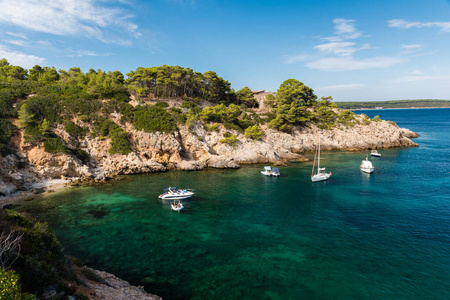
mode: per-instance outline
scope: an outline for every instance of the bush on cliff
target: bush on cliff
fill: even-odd
[[[9,142],[14,133],[16,127],[7,120],[0,117],[0,153],[4,151],[7,151]]]
[[[127,132],[119,128],[115,128],[111,133],[111,138],[110,147],[108,151],[111,154],[120,154],[125,155],[131,152],[132,150],[130,144],[130,143]]]
[[[69,290],[63,280],[74,280],[73,271],[70,262],[64,255],[61,247],[54,234],[49,231],[46,223],[41,223],[34,219],[30,219],[21,214],[14,211],[1,209],[0,212],[0,229],[6,228],[8,231],[13,230],[18,234],[22,234],[21,247],[14,251],[19,251],[17,260],[13,263],[11,267],[20,277],[20,279],[10,274],[8,278],[18,279],[22,287],[22,292],[32,293],[40,297],[48,288],[53,287],[58,293]],[[24,298],[28,300],[34,298]]]
[[[67,120],[64,122],[65,130],[71,137],[78,139],[82,139],[85,137],[87,130],[87,129],[77,125],[71,121]]]
[[[49,137],[51,138],[46,138],[44,142],[44,150],[49,153],[55,153],[53,154],[62,153],[67,153],[67,150],[65,145],[56,137]]]
[[[219,143],[223,144],[227,144],[233,146],[237,144],[238,140],[236,136],[237,135],[232,135],[228,137],[223,138],[225,139],[221,139],[220,138]]]
[[[143,130],[146,132],[161,132],[170,133],[176,130],[176,125],[169,112],[164,109],[154,106],[148,106],[142,108],[135,112],[132,121],[133,124],[137,130]]]
[[[245,137],[254,140],[260,140],[262,137],[264,133],[261,131],[257,125],[256,125],[248,127],[245,131]]]
[[[21,277],[13,270],[7,271],[0,267],[0,299],[23,300],[32,300],[36,299],[34,295],[26,293],[21,293],[22,286],[19,281]]]

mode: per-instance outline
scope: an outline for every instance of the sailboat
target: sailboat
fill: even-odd
[[[311,177],[312,182],[324,181],[325,180],[329,179],[332,174],[331,172],[329,173],[322,172],[327,168],[320,168],[320,131],[319,133],[319,138],[318,149],[316,149],[316,151],[313,165]],[[316,160],[316,156],[318,158],[317,161],[318,161],[317,174],[314,174],[314,169]]]

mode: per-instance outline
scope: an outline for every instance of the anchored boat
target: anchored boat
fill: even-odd
[[[325,180],[329,179],[332,174],[331,172],[329,173],[322,172],[327,168],[320,168],[320,131],[319,133],[319,138],[318,149],[316,149],[316,154],[314,160],[312,172],[311,177],[312,182],[324,181]],[[316,155],[318,159],[317,174],[314,174],[314,170],[316,159]]]
[[[369,173],[369,174],[373,172],[374,170],[374,168],[371,161],[370,162],[366,156],[366,159],[361,162],[360,168],[362,172]]]
[[[165,192],[158,197],[161,199],[168,200],[172,200],[179,199],[177,200],[186,199],[191,197],[195,194],[192,190],[186,189],[179,189],[176,187],[169,187],[164,189]]]
[[[174,200],[172,204],[171,205],[172,210],[177,211],[179,211],[183,209],[184,207],[182,203],[181,204],[180,200]]]
[[[381,154],[376,150],[372,150],[370,154],[372,156],[377,157],[381,157]]]

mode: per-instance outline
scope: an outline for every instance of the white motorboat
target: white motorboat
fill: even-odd
[[[366,159],[361,162],[360,168],[362,172],[369,173],[369,174],[373,172],[374,170],[374,166],[373,168],[372,162],[369,161],[367,157]]]
[[[381,157],[381,154],[376,150],[372,150],[370,154],[372,156],[377,157]]]
[[[172,204],[171,205],[171,209],[175,211],[179,211],[183,209],[184,207],[182,203],[181,204],[180,200],[174,200]]]
[[[272,175],[272,171],[270,166],[265,166],[264,169],[264,171],[261,171],[262,174],[267,176],[271,176]]]
[[[271,176],[275,176],[276,177],[280,176],[280,173],[279,168],[273,168]]]
[[[166,192],[160,195],[159,196],[160,199],[169,200],[173,200],[178,199],[176,200],[186,199],[191,197],[195,194],[192,190],[186,189],[179,189],[176,187],[169,187],[164,189]]]
[[[319,140],[318,147],[316,150],[316,154],[314,160],[311,177],[312,182],[324,181],[325,180],[329,179],[332,174],[331,172],[329,173],[322,172],[327,168],[320,168],[320,131],[319,133]],[[314,170],[316,159],[316,155],[318,159],[318,161],[317,174],[314,174]]]

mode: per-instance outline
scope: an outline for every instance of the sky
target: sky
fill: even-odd
[[[450,0],[299,0],[295,1],[171,0],[0,0],[0,58],[5,58],[12,64],[29,69],[36,65],[54,67],[58,70],[79,67],[85,72],[91,69],[107,71],[120,71],[125,75],[136,68],[166,65],[178,65],[198,72],[215,71],[218,75],[231,83],[231,87],[237,91],[244,87],[275,92],[283,81],[293,78],[312,88],[318,97],[331,96],[334,101],[363,101],[417,99],[450,99]]]

